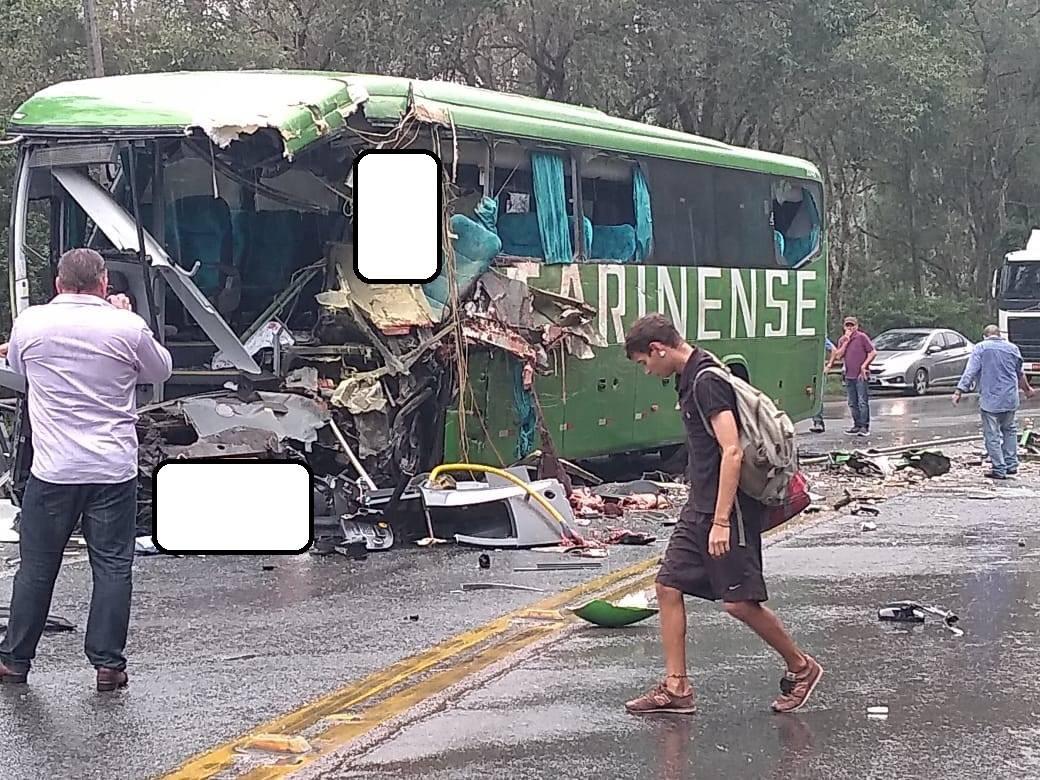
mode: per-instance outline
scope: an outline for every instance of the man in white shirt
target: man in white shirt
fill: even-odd
[[[32,434],[33,462],[21,506],[20,539],[20,567],[15,577],[8,629],[0,647],[0,683],[25,683],[44,628],[64,550],[77,523],[81,522],[93,573],[93,591],[85,641],[85,654],[97,670],[97,690],[106,692],[127,685],[125,646],[129,623],[137,504],[138,455],[136,385],[164,383],[172,374],[172,356],[155,338],[144,320],[132,311],[125,295],[107,297],[108,277],[103,258],[91,249],[73,249],[58,261],[57,296],[47,304],[30,307],[15,320],[6,351],[9,366],[27,379],[27,406]]]

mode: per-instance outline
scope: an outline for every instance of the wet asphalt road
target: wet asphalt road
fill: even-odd
[[[796,430],[800,435],[799,448],[804,453],[822,453],[836,449],[886,448],[914,444],[925,444],[933,440],[981,434],[977,394],[964,396],[956,407],[951,403],[952,391],[943,390],[921,397],[904,397],[890,393],[873,393],[871,397],[871,435],[867,437],[852,436],[843,432],[851,426],[851,416],[847,404],[842,400],[826,401],[824,407],[825,433],[808,433],[813,424],[808,420],[797,423]],[[1020,426],[1028,419],[1034,419],[1035,427],[1040,428],[1040,394],[1027,401],[1023,398],[1019,421]]]
[[[882,505],[876,532],[861,532],[858,518],[850,516],[816,525],[771,545],[765,554],[771,604],[802,644],[819,659],[827,671],[809,706],[800,714],[774,715],[768,709],[782,666],[752,633],[711,604],[689,600],[689,657],[700,713],[692,717],[674,715],[630,716],[621,705],[661,679],[657,618],[616,631],[581,625],[562,641],[508,669],[491,682],[436,707],[439,711],[398,731],[363,754],[328,760],[302,777],[333,778],[460,780],[491,776],[533,778],[901,778],[1020,778],[1040,776],[1040,677],[1035,673],[1040,634],[1040,530],[1035,517],[1040,479],[1034,466],[1031,474],[997,491],[1015,497],[989,500],[949,498],[950,486],[934,485]],[[876,611],[885,602],[906,597],[954,610],[966,635],[957,638],[935,618],[914,626],[879,622]],[[867,707],[889,706],[888,720],[868,720]]]
[[[28,687],[0,685],[0,778],[73,777],[85,779],[146,778],[174,769],[190,757],[443,640],[564,589],[635,563],[661,548],[614,547],[600,569],[585,571],[513,573],[513,567],[560,559],[553,554],[521,551],[493,552],[490,570],[479,569],[479,550],[445,546],[427,550],[413,546],[370,555],[361,563],[337,556],[171,558],[164,556],[139,557],[135,563],[134,602],[128,650],[130,688],[113,696],[98,696],[82,647],[90,590],[90,569],[82,560],[66,563],[60,575],[51,611],[76,623],[76,632],[44,634]],[[482,591],[453,594],[464,582],[511,582],[543,588],[546,592]],[[9,603],[14,567],[0,564],[0,605]],[[17,545],[0,545],[0,557],[17,555]]]
[[[93,691],[93,673],[81,652],[90,588],[89,568],[82,559],[68,561],[58,581],[52,611],[75,622],[76,632],[44,635],[30,687],[0,687],[0,777],[73,776],[80,778],[149,777],[174,769],[191,756],[440,641],[555,592],[661,552],[662,543],[651,548],[615,547],[599,571],[526,574],[512,573],[513,565],[544,559],[540,553],[496,553],[491,571],[478,569],[478,550],[405,548],[357,562],[340,557],[244,558],[192,558],[142,557],[135,563],[135,602],[129,649],[131,687],[117,696],[100,697]],[[656,652],[654,626],[647,624],[614,639],[599,633],[586,635],[573,647],[580,669],[574,674],[558,672],[562,660],[545,657],[549,680],[502,711],[489,708],[487,722],[495,733],[541,734],[547,745],[557,744],[567,730],[551,717],[556,712],[579,735],[609,723],[602,751],[633,728],[611,708],[649,680]],[[865,604],[873,599],[837,576],[865,551],[839,549],[829,571],[817,572],[804,581],[773,580],[774,600],[795,606],[785,617],[800,620],[812,647],[828,645],[811,633],[850,627],[853,640],[873,646],[877,627],[845,620],[861,608],[835,602],[842,593]],[[690,625],[704,626],[694,653],[756,659],[756,674],[705,682],[704,696],[720,686],[746,692],[738,717],[730,710],[720,727],[731,732],[761,722],[778,741],[782,727],[762,718],[757,706],[768,701],[777,675],[765,656],[723,620],[702,608]],[[947,396],[887,401],[922,410],[918,426],[878,410],[875,428],[882,435],[888,421],[896,438],[911,429],[960,436],[977,428],[977,410],[967,405],[952,419],[936,414],[950,408]],[[483,580],[516,581],[545,588],[546,594],[497,591],[453,594],[463,582]],[[538,769],[539,749],[522,739],[503,754],[522,758],[521,776],[568,776],[565,770]],[[865,560],[906,560],[904,577],[917,578],[919,550],[869,549]],[[810,574],[832,558],[815,552],[799,560],[796,545],[781,554],[796,556],[791,567]],[[398,745],[399,758],[421,767],[432,740],[423,749]],[[14,567],[0,563],[0,603],[8,603]],[[948,510],[971,514],[996,506],[993,502],[968,502]],[[943,675],[951,680],[965,670],[957,653]],[[645,736],[666,745],[675,743],[675,733],[664,731]],[[957,553],[938,548],[964,565],[974,561],[966,548]],[[638,777],[638,762],[647,759],[637,744],[629,754]],[[844,442],[837,420],[833,419],[825,436]],[[1020,586],[1015,576],[996,580],[998,590]],[[17,545],[0,545],[0,559],[17,556]],[[591,683],[585,693],[566,687],[584,677]],[[505,697],[500,684],[478,696]],[[477,771],[452,753],[462,773]],[[462,724],[452,739],[464,743],[468,738]],[[637,670],[625,668],[632,656],[643,659]],[[929,504],[914,510],[924,515],[940,510]],[[1028,502],[1015,501],[1015,513],[1025,513]],[[923,537],[917,531],[906,538],[915,546]],[[835,418],[848,411],[840,403],[833,406]],[[379,758],[370,776],[383,776]],[[818,597],[823,606],[798,606]],[[602,705],[580,707],[584,697]],[[814,733],[832,731],[812,722]],[[831,656],[828,667],[846,661]],[[856,685],[870,687],[865,676]]]

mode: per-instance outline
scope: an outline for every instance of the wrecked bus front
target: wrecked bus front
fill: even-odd
[[[54,85],[29,99],[13,116],[7,133],[20,139],[10,246],[12,310],[49,299],[57,257],[73,246],[92,246],[107,258],[113,291],[125,292],[174,356],[175,374],[164,387],[141,388],[142,486],[160,458],[274,453],[306,460],[320,480],[346,473],[370,487],[392,487],[446,459],[508,464],[541,447],[575,458],[678,446],[682,438],[672,386],[641,374],[620,348],[628,325],[647,310],[669,313],[688,337],[713,351],[801,420],[818,407],[826,294],[826,242],[820,173],[805,161],[748,150],[571,106],[442,83],[359,75],[291,72],[193,72],[110,77]],[[444,270],[428,284],[369,285],[353,273],[353,162],[372,147],[434,151],[443,172]]]

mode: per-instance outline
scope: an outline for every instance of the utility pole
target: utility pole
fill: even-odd
[[[104,67],[100,34],[97,19],[96,4],[95,0],[83,0],[83,7],[85,26],[87,34],[89,51],[90,75],[94,77],[104,76]]]

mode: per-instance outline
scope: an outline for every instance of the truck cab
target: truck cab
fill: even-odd
[[[1040,229],[1033,229],[1025,248],[1007,253],[993,280],[993,297],[997,302],[999,314],[999,326],[1003,334],[1020,348],[1023,359],[1025,372],[1031,381],[1040,377]]]

